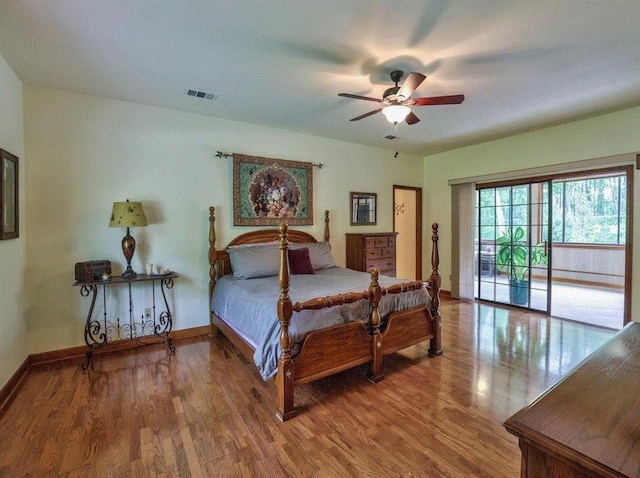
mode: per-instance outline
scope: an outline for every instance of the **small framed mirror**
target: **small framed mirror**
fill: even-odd
[[[351,219],[351,225],[376,225],[377,221],[377,193],[350,192]]]

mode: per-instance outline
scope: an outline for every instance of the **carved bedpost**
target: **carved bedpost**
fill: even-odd
[[[439,238],[438,233],[438,229],[439,225],[436,223],[432,223],[432,253],[431,258],[432,272],[429,280],[432,292],[432,300],[431,311],[433,315],[439,315],[438,308],[439,310],[439,292],[441,284],[441,278],[439,274],[439,259],[438,242]]]
[[[210,332],[211,336],[217,335],[218,331],[213,322],[212,317],[212,307],[211,309],[213,291],[215,287],[217,278],[216,277],[216,269],[215,265],[217,260],[217,254],[215,246],[216,239],[215,228],[215,207],[209,207],[209,248],[208,257],[210,266],[209,273],[210,278],[209,285],[209,300]]]
[[[370,271],[371,277],[371,282],[369,288],[369,297],[372,307],[371,321],[372,333],[372,344],[373,360],[371,366],[371,370],[368,379],[373,382],[378,382],[384,378],[382,366],[382,336],[380,332],[380,326],[379,303],[381,299],[382,293],[381,287],[379,286],[378,279],[379,272],[375,268]]]
[[[276,414],[279,419],[284,421],[295,416],[296,412],[294,408],[294,370],[290,347],[290,338],[288,330],[293,311],[291,299],[289,295],[289,268],[288,259],[287,224],[280,224],[279,229],[280,266],[278,278],[279,282],[280,294],[277,307],[277,313],[281,329],[279,342],[281,350],[276,377],[276,384],[278,392],[278,408]]]
[[[435,322],[435,336],[430,341],[429,356],[437,356],[443,353],[441,345],[441,317],[439,311],[439,294],[441,283],[441,277],[438,270],[439,266],[438,235],[438,223],[432,223],[432,253],[431,258],[432,272],[429,280],[430,286],[429,290],[431,298],[431,314]]]
[[[324,236],[324,240],[328,242],[330,241],[329,214],[329,210],[325,210],[325,225]]]

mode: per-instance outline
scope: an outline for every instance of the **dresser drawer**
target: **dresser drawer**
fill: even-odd
[[[377,239],[374,237],[365,237],[364,242],[365,249],[366,248],[371,248],[376,247],[375,239]]]
[[[369,271],[374,268],[378,269],[380,271],[384,271],[395,270],[396,264],[395,258],[384,258],[380,259],[372,259],[366,261],[366,271]]]
[[[385,247],[389,246],[389,238],[388,236],[384,236],[378,237],[377,236],[373,238],[375,247]]]
[[[395,247],[388,247],[380,249],[381,253],[382,254],[378,257],[385,258],[392,258],[396,257],[396,251]]]
[[[376,259],[386,257],[390,257],[384,255],[384,249],[380,248],[368,248],[366,249],[365,250],[365,256],[366,260],[372,259]]]

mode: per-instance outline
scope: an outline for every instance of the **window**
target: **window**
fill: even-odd
[[[622,175],[554,182],[552,187],[553,199],[553,213],[552,238],[554,243],[595,244],[611,244],[624,245],[626,236],[626,197],[627,191],[626,176]]]
[[[479,189],[476,202],[479,206],[476,211],[476,224],[480,224],[480,242],[494,243],[496,238],[508,230],[519,226],[523,227],[528,231],[530,208],[533,204],[537,204],[534,199],[535,191],[531,191],[529,183],[524,185],[507,186],[495,188]],[[534,189],[541,186],[535,184]]]

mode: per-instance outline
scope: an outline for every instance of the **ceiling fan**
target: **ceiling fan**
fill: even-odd
[[[391,80],[395,83],[395,86],[387,89],[384,93],[382,99],[369,97],[346,93],[339,93],[338,96],[375,102],[380,103],[384,106],[364,114],[351,119],[350,121],[356,121],[380,112],[384,114],[388,121],[396,125],[403,121],[410,125],[417,123],[421,120],[411,111],[410,106],[421,106],[436,105],[459,104],[463,102],[465,98],[463,94],[443,96],[418,98],[411,98],[411,95],[424,80],[426,76],[420,73],[413,72],[408,75],[401,86],[397,86],[402,77],[405,72],[399,70],[395,70],[390,73]]]

